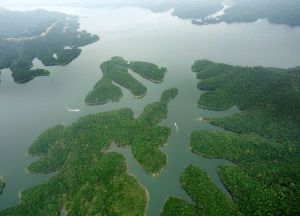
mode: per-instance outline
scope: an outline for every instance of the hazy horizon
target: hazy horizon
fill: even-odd
[[[278,215],[283,216],[300,215],[300,156],[300,0],[49,0],[0,0],[0,216],[54,215],[175,216],[180,215],[201,216]]]
[[[210,0],[188,0],[184,1],[178,0],[87,0],[83,2],[80,0],[62,0],[64,1],[58,0],[46,0],[42,2],[38,0],[30,0],[26,1],[22,0],[2,0],[0,3],[0,7],[27,7],[38,6],[65,6],[84,7],[101,6],[105,7],[109,6],[116,7],[129,6],[150,7],[154,6],[158,4],[185,4],[196,3],[210,3],[214,1]],[[222,0],[215,0],[218,1],[224,1]]]
[[[131,3],[129,4],[137,3],[141,4],[142,3],[150,3],[155,2],[157,1],[145,0],[138,0],[140,1],[134,0],[117,0],[113,1],[105,0],[87,0],[83,2],[79,0],[62,0],[64,1],[56,0],[47,0],[42,2],[38,0],[31,0],[27,1],[21,0],[4,0],[0,2],[0,6],[3,7],[24,6],[75,6],[89,6],[105,4],[118,4]]]

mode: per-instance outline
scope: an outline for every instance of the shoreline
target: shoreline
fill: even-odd
[[[25,167],[24,169],[25,173],[27,173],[31,175],[41,176],[44,175],[49,175],[53,174],[59,170],[57,169],[55,170],[51,170],[47,172],[34,172],[29,170],[28,167]]]
[[[142,75],[138,73],[133,71],[133,70],[129,68],[129,71],[138,75],[144,78],[145,79],[157,84],[162,83],[164,81],[166,73],[169,71],[167,70],[165,71],[163,75],[162,79],[158,80],[154,80],[148,77]]]
[[[131,150],[131,146],[127,146],[121,147],[117,145],[115,141],[112,141],[110,145],[104,148],[99,152],[104,153],[110,153],[115,152],[122,155],[125,161],[126,165],[126,172],[128,175],[133,177],[137,182],[140,187],[142,187],[146,195],[146,204],[144,214],[144,216],[147,216],[147,211],[150,199],[150,195],[148,190],[139,180],[133,173],[129,172],[128,162],[127,162],[126,158],[123,154],[123,153],[115,151],[110,151],[110,149],[115,147],[116,148],[127,148],[130,152],[132,155]],[[147,173],[148,173],[138,162],[137,164]],[[135,159],[134,156],[133,158]]]
[[[0,176],[0,193],[1,195],[6,185],[5,179],[4,178]]]
[[[132,93],[134,98],[139,99],[140,99],[146,96],[147,92],[147,90],[144,94],[140,95],[135,95]]]

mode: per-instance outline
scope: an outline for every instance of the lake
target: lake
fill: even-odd
[[[179,96],[169,104],[169,117],[160,124],[172,127],[172,133],[163,149],[168,156],[168,164],[159,176],[153,177],[146,174],[135,162],[128,149],[113,148],[109,150],[122,152],[128,164],[128,169],[148,191],[150,198],[147,211],[149,215],[157,215],[164,201],[169,195],[181,197],[190,202],[190,199],[180,187],[178,178],[183,169],[189,164],[195,164],[205,170],[216,184],[225,194],[229,195],[220,181],[216,171],[218,165],[229,163],[225,160],[210,160],[195,155],[190,152],[188,144],[189,137],[191,132],[198,129],[220,129],[197,120],[201,117],[220,116],[231,115],[238,111],[236,107],[224,112],[209,111],[197,108],[197,101],[201,93],[197,88],[197,81],[190,68],[194,60],[203,58],[235,65],[252,66],[257,65],[288,68],[300,65],[300,28],[293,28],[283,25],[274,25],[265,20],[261,20],[250,24],[221,24],[205,26],[192,25],[189,20],[183,20],[172,16],[170,11],[163,13],[154,13],[146,9],[132,8],[115,9],[87,8],[48,8],[51,10],[60,11],[81,16],[81,28],[100,36],[100,41],[84,47],[81,55],[67,66],[44,67],[38,60],[34,60],[34,67],[47,68],[52,74],[48,77],[41,77],[24,84],[15,84],[8,69],[2,70],[0,88],[0,175],[6,179],[7,184],[0,198],[0,210],[13,205],[19,201],[18,194],[22,190],[45,181],[49,175],[31,175],[26,170],[26,166],[36,159],[31,157],[26,154],[28,147],[44,130],[57,124],[70,124],[86,114],[101,112],[127,107],[131,108],[137,117],[146,105],[152,102],[158,101],[163,90],[173,87],[179,88]],[[155,63],[168,68],[164,83],[156,84],[132,74],[148,88],[147,95],[141,99],[134,99],[127,89],[122,89],[124,96],[118,103],[109,103],[104,105],[88,107],[84,103],[84,98],[94,85],[101,77],[100,64],[113,56],[121,56],[127,60],[141,60]],[[81,112],[68,112],[73,109]],[[174,127],[175,121],[178,126],[178,130]]]

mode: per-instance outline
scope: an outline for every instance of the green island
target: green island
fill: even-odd
[[[226,215],[230,216],[235,215],[242,215],[233,204],[215,185],[210,179],[208,175],[204,171],[197,167],[190,165],[184,171],[180,178],[180,182],[182,187],[188,194],[192,199],[194,203],[190,204],[180,199],[173,197],[168,198],[164,205],[161,215],[164,216],[171,216],[175,215],[180,216],[193,216],[204,215],[209,216],[222,215]]]
[[[230,117],[220,118],[212,118],[208,119],[212,124],[217,125],[232,131],[240,133],[250,133],[254,132],[266,138],[272,138],[283,143],[299,143],[300,137],[299,128],[300,130],[300,95],[299,93],[300,79],[296,72],[299,68],[284,69],[257,67],[247,67],[233,66],[215,63],[205,60],[196,61],[192,68],[193,71],[197,73],[197,77],[202,80],[198,83],[198,88],[207,92],[202,94],[198,102],[198,106],[209,109],[225,110],[235,105],[243,112]],[[215,72],[211,76],[207,75],[212,69]]]
[[[172,15],[183,19],[192,19],[192,24],[202,25],[215,24],[223,22],[229,23],[247,23],[254,22],[260,19],[266,19],[270,22],[276,24],[284,24],[293,27],[300,25],[300,17],[299,12],[300,6],[300,2],[296,0],[263,0],[265,1],[257,0],[190,0],[180,1],[161,1],[147,2],[147,4],[142,1],[133,1],[122,4],[115,2],[104,3],[104,6],[109,7],[126,7],[130,6],[148,8],[154,12],[164,12],[172,9]],[[221,11],[224,13],[215,14]],[[212,15],[218,15],[216,16],[210,16]]]
[[[260,19],[267,19],[269,22],[277,24],[285,24],[292,27],[299,26],[300,24],[300,17],[299,13],[300,3],[299,1],[289,0],[282,1],[280,0],[275,1],[273,0],[264,0],[266,1],[254,0],[249,1],[241,0],[235,0],[230,7],[225,10],[223,15],[216,18],[210,17],[200,18],[194,17],[193,23],[200,25],[214,24],[223,22],[230,23],[247,23],[254,22]]]
[[[124,109],[85,116],[69,126],[57,126],[47,130],[33,143],[28,152],[32,155],[40,155],[40,159],[29,166],[28,170],[33,173],[50,173],[56,170],[57,174],[45,183],[21,192],[21,201],[17,206],[6,209],[0,213],[0,215],[57,215],[61,210],[71,215],[145,215],[147,197],[145,189],[140,185],[134,177],[127,173],[125,158],[120,153],[110,153],[106,151],[112,143],[125,147],[129,146],[135,158],[148,173],[154,174],[159,172],[166,163],[166,156],[157,148],[165,144],[170,133],[170,128],[156,125],[167,116],[167,105],[179,92],[175,88],[164,91],[159,102],[147,106],[140,118],[134,119],[133,112],[129,109]]]
[[[117,101],[123,96],[121,88],[115,84],[115,83],[129,90],[135,97],[140,98],[146,94],[147,88],[144,86],[132,76],[128,72],[128,70],[131,70],[144,78],[156,83],[162,82],[167,70],[165,67],[160,68],[156,65],[152,63],[137,61],[130,62],[126,61],[121,57],[113,57],[108,61],[102,63],[100,67],[103,73],[102,78],[97,82],[93,88],[93,90],[89,92],[85,99],[85,103],[89,105],[95,105],[104,104],[110,101]]]
[[[5,186],[5,182],[3,178],[1,176],[0,179],[0,194],[1,194]]]
[[[193,199],[193,205],[171,197],[166,203],[163,211],[164,215],[172,215],[178,206],[183,211],[182,215],[190,215],[187,213],[192,211],[191,215],[224,215],[228,212],[233,215],[239,214],[246,215],[299,215],[300,211],[299,203],[300,197],[300,153],[299,149],[300,137],[300,96],[299,92],[300,86],[300,80],[298,74],[298,68],[286,69],[255,67],[242,67],[216,63],[206,60],[199,60],[194,63],[192,70],[197,73],[197,77],[201,79],[198,88],[208,91],[202,94],[198,103],[202,107],[217,110],[224,110],[234,105],[238,106],[242,112],[229,117],[217,118],[207,118],[206,120],[212,124],[225,128],[228,131],[196,131],[192,133],[190,140],[192,151],[200,155],[211,158],[225,158],[234,162],[236,166],[226,166],[220,167],[218,172],[224,184],[233,197],[233,203],[222,205],[220,213],[209,213],[211,208],[217,211],[214,201],[219,199],[207,192],[201,197],[202,192],[206,190],[212,182],[208,179],[203,180],[203,176],[200,175],[201,171],[190,167],[182,174],[181,181],[182,186]],[[196,182],[201,180],[203,185],[195,188]],[[193,191],[199,197],[199,201],[193,196]],[[198,203],[203,204],[198,208]],[[182,180],[190,179],[190,182]],[[221,197],[225,196],[219,193]],[[195,209],[189,212],[191,208]]]
[[[300,7],[300,2],[297,0],[263,0],[265,1],[257,0],[191,0],[179,1],[181,0],[155,1],[136,1],[132,1],[120,3],[119,1],[103,1],[101,4],[102,7],[114,8],[127,7],[136,7],[147,8],[156,13],[171,11],[172,16],[175,16],[182,19],[191,19],[193,24],[202,25],[215,24],[225,22],[229,24],[234,23],[246,23],[255,22],[261,19],[266,19],[270,22],[276,24],[284,24],[292,27],[296,27],[300,26],[300,17],[299,13]]]
[[[16,82],[21,83],[29,81],[38,76],[48,76],[50,72],[43,69],[32,69],[33,66],[32,61],[36,58],[40,60],[45,66],[62,65],[66,65],[80,55],[81,51],[80,47],[81,47],[99,40],[98,35],[92,35],[84,31],[78,31],[79,27],[79,22],[77,17],[55,12],[47,12],[49,11],[39,9],[34,11],[24,12],[18,12],[6,10],[0,14],[1,21],[0,22],[1,31],[0,38],[0,69],[9,68],[12,72],[12,76]]]
[[[156,65],[152,63],[137,61],[133,61],[129,63],[129,69],[143,77],[143,78],[148,79],[153,82],[158,83],[162,82],[164,78],[166,71],[167,73],[167,68],[164,67],[160,68]]]
[[[194,18],[201,19],[206,17],[222,9],[222,5],[221,0],[187,0],[183,1],[175,0],[177,1],[171,0],[173,1],[147,1],[147,4],[143,1],[130,1],[124,2],[120,4],[120,2],[112,1],[108,1],[102,2],[101,6],[110,8],[112,7],[116,8],[123,7],[136,7],[147,8],[156,13],[165,12],[172,9],[172,16],[178,17],[182,19],[190,19]]]

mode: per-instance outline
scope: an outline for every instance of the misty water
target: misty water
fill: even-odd
[[[173,87],[179,88],[179,96],[169,104],[168,118],[160,124],[172,127],[172,133],[162,150],[168,155],[168,164],[158,177],[151,177],[143,171],[132,157],[128,149],[111,148],[111,150],[122,152],[128,164],[128,172],[132,173],[147,190],[150,196],[148,215],[157,215],[167,196],[177,196],[191,202],[187,195],[179,186],[179,177],[184,168],[189,164],[194,164],[205,170],[220,189],[228,195],[216,172],[218,165],[231,163],[225,160],[211,160],[195,155],[190,152],[188,140],[191,132],[200,129],[219,129],[196,119],[202,117],[231,115],[237,111],[236,107],[224,112],[209,111],[197,108],[197,101],[201,93],[197,88],[197,81],[190,68],[195,59],[207,59],[237,65],[258,65],[289,68],[300,64],[300,28],[293,28],[283,25],[274,25],[264,20],[249,24],[221,24],[205,26],[192,25],[189,20],[184,20],[171,16],[171,12],[159,13],[153,13],[149,10],[136,8],[111,9],[65,8],[50,8],[51,10],[60,11],[81,16],[81,28],[100,36],[100,41],[84,47],[81,55],[67,66],[44,67],[39,61],[34,60],[34,67],[47,68],[52,74],[48,77],[41,77],[24,84],[17,84],[13,82],[8,69],[2,70],[0,88],[0,176],[4,177],[7,183],[3,193],[0,197],[0,210],[13,205],[19,201],[18,194],[22,190],[46,181],[49,175],[31,175],[26,170],[27,165],[38,158],[31,157],[26,154],[28,147],[44,130],[57,124],[70,124],[86,114],[101,112],[127,107],[131,108],[137,117],[146,105],[159,100],[161,93],[166,89]],[[123,89],[124,97],[117,103],[109,103],[104,105],[88,107],[84,103],[83,99],[101,77],[100,64],[115,55],[121,56],[127,60],[141,60],[155,63],[168,68],[164,83],[155,84],[147,80],[142,79],[134,74],[148,89],[147,95],[141,99],[135,99],[127,90]],[[173,126],[176,121],[179,131]]]

